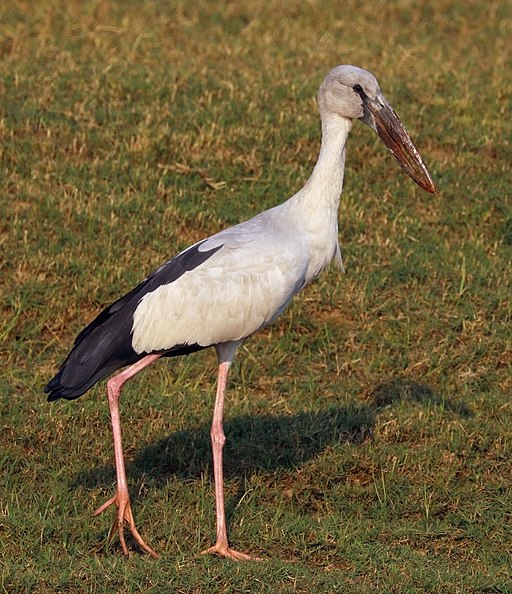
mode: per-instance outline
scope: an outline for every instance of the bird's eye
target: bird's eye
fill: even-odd
[[[363,89],[361,85],[360,84],[356,84],[353,86],[353,90],[358,94],[359,94],[363,93]]]

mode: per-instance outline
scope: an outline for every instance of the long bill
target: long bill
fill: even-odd
[[[423,189],[433,194],[437,192],[434,182],[418,151],[397,115],[381,94],[374,100],[364,97],[364,115],[361,119],[375,131],[390,151],[402,169]]]

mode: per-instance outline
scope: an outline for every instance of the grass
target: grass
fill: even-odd
[[[157,2],[49,0],[38,3],[2,3],[0,21],[0,211],[1,281],[0,590],[7,593],[94,592],[368,592],[503,593],[512,591],[511,334],[512,234],[510,114],[510,44],[512,12],[508,1],[370,2]],[[101,385],[77,402],[47,405],[41,390],[68,350],[76,333],[101,309],[184,246],[289,197],[308,177],[319,149],[319,126],[314,97],[324,73],[337,63],[352,63],[371,69],[423,152],[441,192],[435,198],[422,193],[398,168],[371,131],[356,122],[350,142],[339,224],[347,275],[331,270],[305,291],[275,324],[247,342],[240,352],[231,380],[226,422],[226,492],[231,539],[236,546],[265,558],[263,562],[239,564],[197,555],[213,540],[215,528],[209,438],[216,359],[211,351],[155,366],[127,386],[122,402],[128,469],[138,527],[163,558],[121,555],[118,546],[105,546],[111,516],[89,517],[115,487],[107,405]]]

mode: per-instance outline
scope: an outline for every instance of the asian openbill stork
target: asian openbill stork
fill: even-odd
[[[244,339],[273,321],[286,307],[294,296],[334,260],[341,265],[337,216],[343,181],[347,139],[354,119],[359,119],[374,130],[390,150],[402,169],[425,191],[436,193],[434,183],[415,146],[395,113],[383,95],[374,76],[361,68],[343,64],[330,71],[320,86],[318,100],[322,129],[321,153],[310,177],[302,189],[286,201],[238,225],[231,227],[197,243],[166,262],[128,293],[106,308],[79,333],[70,352],[55,376],[45,387],[49,401],[77,398],[101,380],[126,367],[107,381],[107,393],[112,423],[117,481],[117,493],[96,510],[95,516],[114,504],[117,511],[111,533],[118,532],[124,554],[128,553],[124,535],[125,524],[141,548],[154,556],[158,555],[143,540],[136,528],[131,509],[122,449],[119,398],[124,383],[159,358],[183,355],[211,346],[215,347],[219,362],[216,398],[211,429],[214,470],[217,533],[215,545],[205,551],[236,559],[251,558],[229,547],[224,510],[222,453],[225,437],[223,431],[223,412],[228,372],[236,351]]]

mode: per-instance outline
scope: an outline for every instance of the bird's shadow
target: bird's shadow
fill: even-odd
[[[407,379],[399,378],[382,382],[375,386],[364,399],[342,407],[330,408],[314,412],[302,412],[292,415],[245,415],[224,421],[224,430],[227,438],[224,454],[224,472],[226,477],[246,477],[261,471],[270,472],[282,469],[298,468],[306,462],[316,457],[328,447],[340,443],[352,443],[359,444],[371,438],[377,415],[385,408],[404,400],[424,406],[440,406],[443,410],[461,417],[470,417],[470,411],[464,404],[447,399],[425,384]],[[162,487],[172,475],[184,481],[195,480],[211,473],[210,424],[205,424],[179,431],[139,450],[128,464],[126,469],[131,483],[143,481],[147,487]],[[109,464],[79,473],[75,478],[73,488],[92,488],[110,486],[115,478],[114,466]]]

